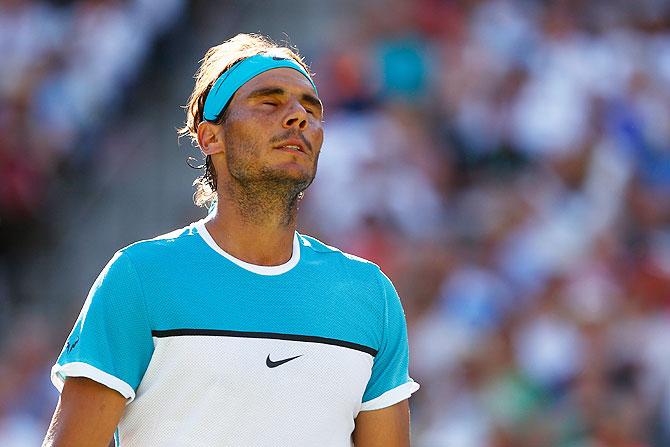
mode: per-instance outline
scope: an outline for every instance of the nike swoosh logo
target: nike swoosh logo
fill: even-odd
[[[301,357],[301,355],[284,359],[277,361],[273,361],[271,360],[269,354],[266,360],[266,365],[270,368],[274,368],[290,361],[295,359],[299,357]]]

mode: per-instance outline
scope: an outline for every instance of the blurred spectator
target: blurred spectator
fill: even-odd
[[[183,0],[153,1],[80,0],[59,5],[37,0],[6,0],[0,2],[0,50],[4,56],[0,68],[0,335],[10,334],[0,346],[0,372],[3,378],[0,388],[0,446],[16,447],[40,445],[57,396],[48,380],[51,359],[57,346],[52,343],[47,322],[30,314],[28,310],[40,305],[39,298],[30,294],[26,266],[33,262],[36,247],[48,244],[53,225],[51,209],[60,205],[53,193],[70,164],[79,164],[82,158],[93,159],[98,148],[80,144],[85,138],[96,132],[122,104],[124,92],[141,72],[149,47],[172,23],[183,6]],[[26,319],[17,316],[28,313]]]
[[[374,19],[348,56],[347,79],[367,79],[375,94],[358,87],[350,90],[326,88],[338,107],[329,109],[326,140],[318,179],[305,207],[310,224],[335,244],[376,259],[392,273],[408,306],[414,373],[425,386],[414,402],[416,444],[420,446],[663,446],[669,444],[670,373],[663,361],[668,333],[670,263],[668,179],[670,104],[667,60],[670,23],[664,2],[646,1],[634,12],[626,2],[538,2],[494,0],[467,2],[381,2],[372,7]],[[422,274],[403,280],[421,260],[420,239],[431,240],[455,258],[442,271],[442,283],[427,300],[421,293]],[[366,103],[365,111],[347,105]],[[385,4],[383,17],[374,15]]]

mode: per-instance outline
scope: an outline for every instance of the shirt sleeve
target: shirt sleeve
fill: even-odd
[[[129,402],[134,399],[136,390],[150,361],[153,351],[153,341],[140,279],[128,254],[122,251],[116,253],[97,278],[88,295],[78,318],[51,373],[51,380],[60,392],[67,377],[87,377],[120,392]]]
[[[410,378],[408,371],[408,345],[405,315],[398,295],[390,280],[380,272],[382,286],[385,302],[385,308],[383,336],[379,350],[374,359],[371,376],[363,396],[361,411],[381,409],[392,405],[410,397],[412,393],[419,389],[419,385]]]

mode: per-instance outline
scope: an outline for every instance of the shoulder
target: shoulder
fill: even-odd
[[[183,254],[185,250],[196,245],[198,238],[194,223],[189,225],[152,238],[138,241],[120,249],[116,254],[131,260],[134,263],[138,263],[153,262],[157,260],[161,260],[165,261],[170,258],[172,254],[177,253]]]
[[[327,244],[311,236],[299,234],[301,245],[310,251],[318,255],[329,255],[334,258],[352,265],[367,268],[379,269],[379,267],[371,261],[366,259],[343,251],[337,248]]]
[[[377,281],[383,282],[386,277],[382,272],[379,266],[371,261],[366,259],[343,251],[337,248],[324,243],[316,238],[309,236],[300,234],[301,245],[307,253],[308,257],[316,259],[325,264],[344,269],[349,275],[359,276],[368,281],[373,278]]]

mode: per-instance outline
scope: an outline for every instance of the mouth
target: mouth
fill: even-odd
[[[282,150],[288,152],[308,154],[304,144],[297,140],[290,140],[274,147],[274,149]]]

